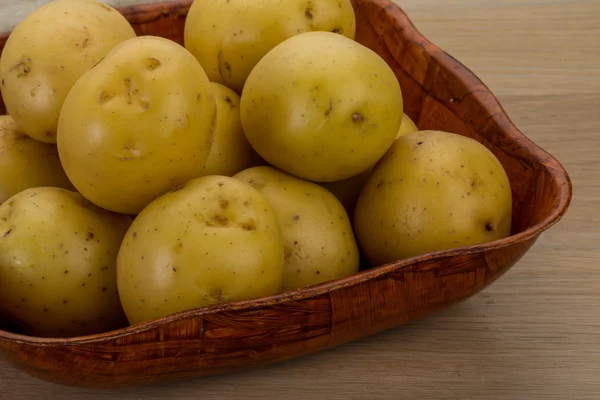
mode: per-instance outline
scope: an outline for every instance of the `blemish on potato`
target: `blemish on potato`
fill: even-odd
[[[308,3],[305,9],[305,13],[304,14],[307,19],[312,20],[314,17],[313,13],[314,11],[314,6],[312,1]]]
[[[354,123],[359,124],[363,123],[365,119],[363,115],[361,113],[357,112],[356,112],[352,114],[352,119]]]
[[[224,210],[228,208],[229,207],[229,203],[228,200],[222,198],[220,199],[219,200],[219,204],[220,208]]]
[[[107,91],[102,91],[99,96],[99,100],[100,104],[103,104],[108,102],[114,98],[115,96],[115,94]]]
[[[30,58],[23,56],[22,57],[18,63],[9,70],[9,72],[16,71],[17,71],[17,78],[19,78],[27,76],[31,71],[31,58]]]
[[[161,61],[155,58],[151,57],[146,59],[146,65],[149,70],[155,70],[161,66]]]
[[[183,249],[183,244],[179,243],[172,247],[173,252],[177,254],[181,253]]]
[[[492,222],[487,222],[485,225],[485,230],[490,233],[494,231],[494,228],[492,224],[490,223]]]

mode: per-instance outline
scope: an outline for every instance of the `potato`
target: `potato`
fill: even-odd
[[[214,175],[231,176],[247,168],[258,165],[262,160],[249,144],[241,125],[240,116],[240,99],[239,95],[229,88],[223,85],[217,83],[211,82],[211,86],[214,91],[217,109],[217,116],[216,127],[210,152],[201,175]]]
[[[43,187],[27,189],[13,196],[0,206],[0,307],[5,314],[28,334],[49,337],[64,337],[99,333],[122,327],[126,322],[117,291],[116,272],[116,257],[122,240],[131,222],[131,217],[114,214],[98,208],[83,198],[80,194],[60,188]]]
[[[248,185],[232,178],[212,175],[194,179],[177,189],[162,196],[154,201],[140,213],[128,231],[118,256],[118,286],[122,303],[129,321],[133,324],[157,318],[173,313],[232,301],[245,300],[276,294],[282,290],[284,252],[283,239],[272,207],[260,192]]]
[[[400,86],[392,70],[381,57],[366,47],[341,35],[328,32],[309,32],[294,36],[271,50],[256,66],[249,77],[241,97],[241,118],[243,128],[250,143],[260,156],[278,169],[303,179],[315,182],[328,182],[346,179],[364,172],[379,160],[391,145],[397,134],[402,120],[403,101]]]
[[[348,216],[340,202],[329,192],[315,183],[305,181],[268,166],[259,166],[242,171],[233,177],[251,185],[262,193],[273,207],[276,212],[285,244],[284,289],[290,290],[324,282],[354,274],[359,271],[359,255],[357,246]]]
[[[418,131],[419,130],[415,123],[412,120],[406,113],[404,113],[399,131],[396,137],[397,138],[405,135],[409,133]]]
[[[47,186],[69,189],[74,189],[64,171],[60,162],[56,146],[34,140],[20,131],[11,116],[0,115],[0,171],[0,204],[4,203],[7,199],[28,188]]]
[[[72,86],[83,73],[91,68],[99,61],[117,44],[136,35],[134,30],[124,17],[114,9],[100,2],[88,0],[56,0],[37,8],[17,25],[10,36],[0,58],[0,88],[8,113],[13,116],[18,125],[24,133],[40,141],[56,144],[56,132],[59,114],[64,100]]]
[[[368,170],[358,175],[339,181],[321,183],[321,185],[335,195],[344,206],[352,220],[356,203],[363,187],[371,174],[372,168],[369,168]],[[408,133],[418,131],[417,127],[411,119],[404,113],[399,131],[396,138],[400,137]]]
[[[216,106],[213,91],[206,75],[194,57],[179,44],[164,38],[149,36],[141,36],[126,41],[117,46],[94,68],[86,73],[78,80],[65,100],[58,124],[58,149],[65,172],[79,192],[92,202],[108,210],[121,213],[137,214],[150,202],[174,187],[201,175],[204,164],[209,154],[216,122]]]
[[[195,0],[190,8],[185,24],[184,37],[185,46],[196,56],[212,81],[224,84],[240,93],[249,74],[260,59],[279,43],[299,33],[310,31],[332,31],[354,39],[356,25],[354,11],[350,0],[214,0]]]
[[[359,245],[367,260],[374,266],[431,252],[488,242],[508,236],[511,228],[512,198],[510,183],[503,167],[491,151],[473,139],[449,132],[433,131],[412,132],[397,139],[389,151],[373,171],[361,193],[355,210],[354,227]]]

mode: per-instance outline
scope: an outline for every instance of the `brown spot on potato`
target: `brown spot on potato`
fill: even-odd
[[[307,5],[305,9],[305,13],[304,14],[307,19],[312,20],[314,17],[314,13],[313,15],[314,9],[313,3],[311,0]]]
[[[487,222],[485,226],[485,230],[490,233],[494,231],[494,228],[491,222]]]
[[[220,208],[224,210],[228,208],[229,207],[229,203],[228,200],[222,198],[218,200],[220,201],[219,202]]]
[[[108,102],[114,98],[115,96],[115,94],[111,92],[107,91],[102,91],[99,96],[99,102],[100,104],[104,104]]]
[[[325,116],[327,117],[331,114],[333,107],[333,105],[331,99],[329,101],[329,107],[327,111],[326,109]]]
[[[341,34],[342,32],[341,28],[335,28],[332,30],[332,34],[333,33]]]
[[[12,231],[12,228],[9,229],[5,232],[3,236],[4,238],[8,236]]]
[[[92,240],[95,236],[96,235],[92,232],[87,232],[86,237],[86,241],[88,241]]]
[[[257,225],[256,220],[255,220],[251,218],[247,221],[241,223],[240,225],[242,229],[249,231],[254,231],[257,229]]]
[[[217,288],[213,291],[212,296],[215,300],[220,301],[224,300],[225,296],[224,293],[221,288]]]
[[[26,77],[31,71],[31,58],[23,56],[22,56],[18,63],[12,67],[9,71],[10,72],[16,71],[17,73],[17,78]]]
[[[363,123],[365,119],[363,115],[361,113],[357,112],[356,112],[352,114],[352,119],[354,123],[359,124]]]
[[[300,218],[300,216],[298,215],[294,215],[293,218],[294,221],[298,221]]]

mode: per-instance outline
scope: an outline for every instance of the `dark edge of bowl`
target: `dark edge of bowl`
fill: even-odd
[[[48,338],[23,335],[0,330],[0,340],[43,347],[48,346],[63,346],[99,343],[149,330],[170,323],[193,317],[200,317],[225,311],[250,310],[313,297],[368,281],[426,260],[438,259],[498,249],[524,242],[541,234],[559,222],[566,213],[572,201],[572,182],[567,172],[557,159],[537,145],[516,128],[495,96],[483,82],[467,67],[435,45],[420,33],[400,6],[388,0],[373,0],[377,2],[388,3],[383,8],[386,13],[401,12],[405,17],[403,24],[408,39],[420,45],[425,53],[428,47],[430,56],[436,63],[454,71],[461,71],[458,80],[475,82],[487,90],[472,94],[482,103],[490,104],[500,112],[490,112],[491,117],[513,141],[526,142],[528,151],[547,169],[555,184],[560,187],[560,194],[553,210],[544,220],[523,231],[499,240],[476,245],[429,253],[372,268],[347,277],[300,289],[258,299],[222,304],[179,312],[161,318],[112,331],[80,337],[60,338]],[[138,24],[148,22],[167,15],[180,12],[191,4],[192,0],[177,0],[155,3],[149,3],[116,8],[124,15],[134,18],[133,23]],[[168,9],[176,11],[156,13],[157,9]],[[0,33],[0,37],[7,37],[11,32]]]

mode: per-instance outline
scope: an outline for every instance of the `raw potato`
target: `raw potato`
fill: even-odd
[[[361,191],[371,174],[372,168],[369,168],[368,170],[360,174],[344,180],[331,182],[324,182],[320,184],[332,193],[341,201],[350,217],[353,218],[355,206]],[[403,136],[409,133],[418,131],[417,127],[411,119],[404,113],[400,128],[396,138]]]
[[[137,214],[150,202],[174,187],[201,175],[210,150],[216,122],[216,106],[213,91],[206,75],[194,57],[181,46],[167,39],[150,36],[141,36],[124,42],[116,47],[94,68],[83,75],[74,86],[66,99],[60,116],[58,134],[58,149],[63,166],[72,183],[86,198],[105,209],[121,213]]]
[[[207,176],[192,180],[176,190],[159,197],[140,213],[127,233],[118,257],[118,285],[122,303],[129,320],[133,324],[154,319],[173,313],[227,302],[250,299],[276,294],[281,291],[283,279],[284,244],[274,210],[263,195],[252,187],[230,177],[216,176]]]
[[[0,172],[0,204],[4,203],[7,199],[28,188],[47,186],[69,189],[73,189],[61,165],[56,146],[34,140],[20,131],[11,116],[4,115],[0,117]]]
[[[270,164],[285,172],[309,181],[324,182],[343,180],[364,172],[378,161],[392,144],[400,128],[403,110],[402,92],[395,74],[381,57],[366,47],[341,35],[327,32],[310,32],[297,35],[278,45],[259,62],[249,77],[241,97],[241,115],[242,125],[249,141],[258,154]]]
[[[239,173],[233,177],[253,186],[262,193],[273,207],[277,215],[285,243],[284,290],[290,290],[316,284],[351,275],[359,271],[359,255],[357,246],[348,216],[343,207],[333,195],[319,185],[299,179],[269,166],[261,166],[248,169]]]
[[[240,93],[249,74],[260,59],[278,44],[288,38],[300,33],[310,31],[332,31],[354,39],[356,26],[354,11],[350,0],[195,0],[190,8],[185,25],[185,46],[196,56],[212,81],[224,84]]]
[[[415,132],[419,130],[415,123],[412,120],[409,116],[404,113],[403,116],[402,122],[398,133],[397,138],[405,135],[409,133]]]
[[[231,176],[247,168],[257,165],[261,162],[260,158],[249,144],[241,125],[240,116],[240,96],[232,90],[220,84],[212,82],[211,86],[214,91],[217,109],[217,122],[210,153],[203,169],[202,175],[216,175]]]
[[[53,337],[65,337],[100,333],[126,326],[126,320],[117,294],[116,267],[117,252],[131,220],[128,216],[117,215],[98,208],[84,199],[80,194],[62,189],[45,187],[28,189],[10,198],[0,208],[0,307],[8,317],[30,335]]]
[[[72,86],[83,73],[91,68],[119,43],[135,36],[135,32],[125,18],[114,9],[100,2],[89,0],[56,0],[37,8],[18,24],[9,37],[0,59],[0,88],[8,113],[12,115],[23,132],[37,140],[50,143],[56,143],[56,131],[59,114],[64,100]]]
[[[360,196],[355,211],[354,228],[360,247],[368,261],[374,266],[426,253],[488,242],[508,236],[511,228],[512,204],[511,188],[505,171],[496,157],[485,147],[477,141],[457,134],[435,131],[422,131],[408,134],[398,139],[383,159],[375,168]]]

